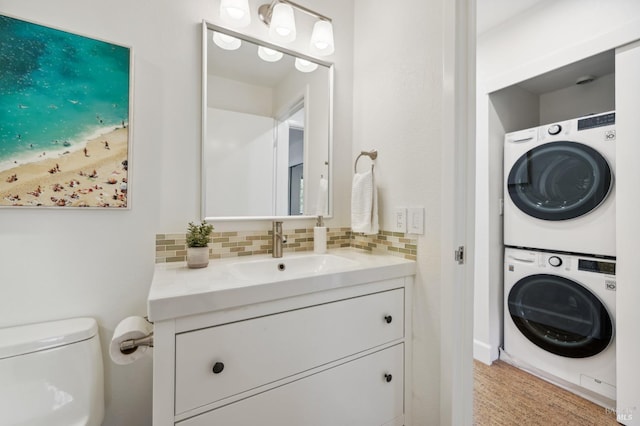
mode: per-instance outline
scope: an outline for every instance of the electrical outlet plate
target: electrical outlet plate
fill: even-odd
[[[398,208],[394,209],[393,222],[393,231],[398,232],[407,233],[407,209],[403,207]]]

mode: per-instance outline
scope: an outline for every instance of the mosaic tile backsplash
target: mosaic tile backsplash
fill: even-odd
[[[346,247],[352,247],[368,251],[382,252],[412,260],[416,260],[417,250],[417,240],[407,237],[402,233],[381,231],[376,235],[367,235],[352,233],[350,228],[327,228],[327,249]],[[213,232],[209,245],[209,255],[210,259],[267,254],[272,252],[271,242],[272,231],[249,231]],[[186,261],[186,234],[156,234],[156,263],[177,262]],[[288,241],[284,246],[284,252],[313,251],[313,228],[284,229]]]

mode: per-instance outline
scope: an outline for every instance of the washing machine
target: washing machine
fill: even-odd
[[[616,390],[615,317],[616,280],[614,260],[562,253],[505,248],[504,325],[504,342],[500,357],[507,362],[567,389],[605,407],[615,407]]]
[[[510,246],[604,256],[615,256],[615,120],[615,111],[583,117],[511,133],[505,135],[504,156],[504,244]]]

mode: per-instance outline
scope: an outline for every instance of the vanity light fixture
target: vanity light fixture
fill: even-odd
[[[296,27],[293,9],[290,5],[283,3],[278,3],[273,7],[269,30],[269,35],[273,40],[286,43],[294,41],[296,37]]]
[[[258,56],[263,60],[269,62],[276,62],[283,58],[283,53],[263,46],[258,46]]]
[[[269,35],[273,40],[286,43],[292,42],[296,36],[296,32],[295,19],[293,11],[294,8],[318,19],[314,26],[311,38],[310,49],[313,54],[320,56],[326,56],[334,53],[334,42],[332,20],[325,16],[288,0],[274,0],[269,4],[264,4],[259,7],[258,13],[260,18],[269,28]]]
[[[220,7],[220,16],[222,21],[227,25],[233,28],[243,28],[248,26],[251,21],[251,16],[249,8],[248,0],[221,0]]]
[[[331,22],[323,20],[319,20],[314,25],[314,26],[311,38],[310,47],[311,52],[320,56],[326,56],[331,54],[335,51],[334,46],[333,27]]]
[[[309,61],[304,59],[299,58],[295,58],[295,68],[300,71],[305,73],[312,72],[317,69],[318,65],[318,64]]]
[[[212,39],[216,45],[225,50],[234,50],[238,49],[241,45],[241,40],[237,38],[215,31],[214,30]]]

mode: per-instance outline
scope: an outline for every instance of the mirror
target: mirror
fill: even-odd
[[[330,215],[330,172],[333,66],[274,46],[205,22],[203,26],[203,93],[202,184],[202,211],[204,220],[298,218],[313,217],[321,213],[325,216]],[[278,61],[270,62],[273,56],[282,56]]]

